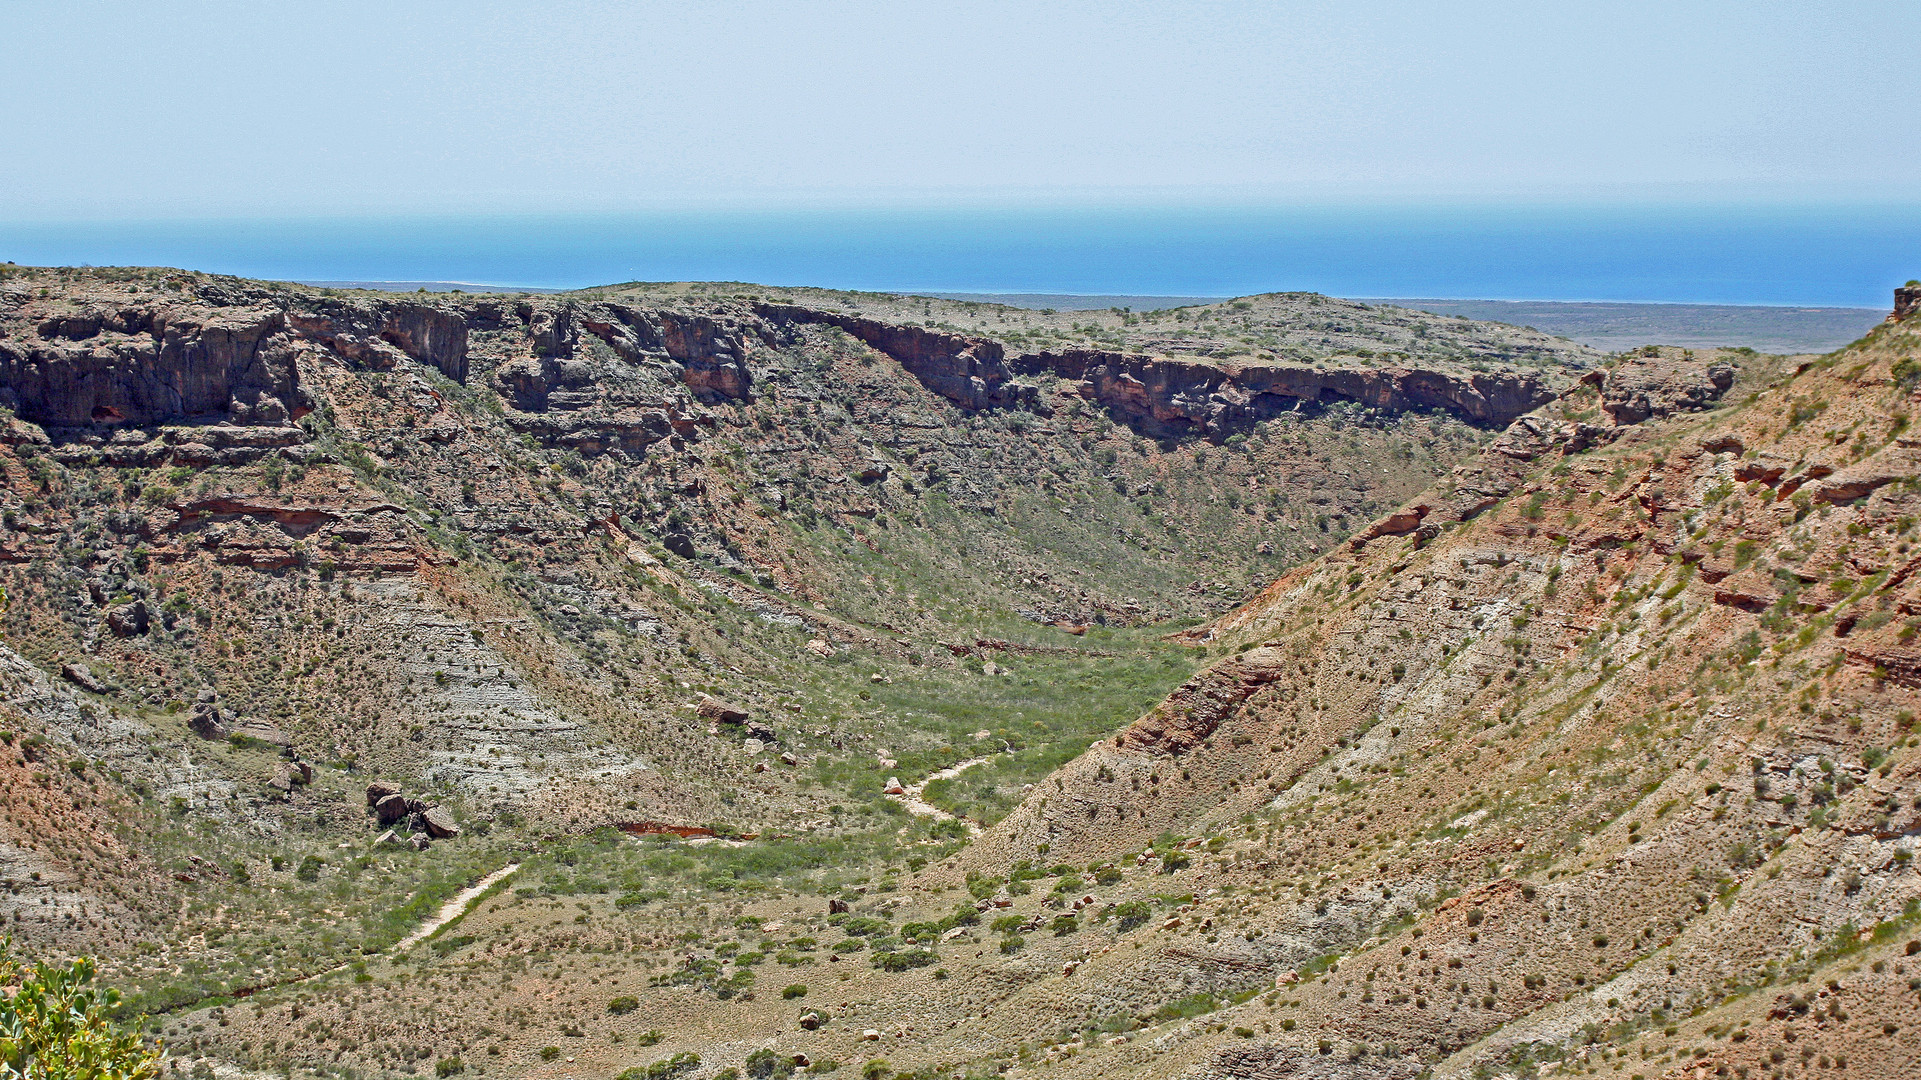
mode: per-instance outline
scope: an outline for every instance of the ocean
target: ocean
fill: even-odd
[[[278,280],[439,281],[564,288],[637,280],[718,280],[899,292],[1032,293],[1215,297],[1274,291],[1309,291],[1350,296],[1886,307],[1892,287],[1921,275],[1921,206],[1396,206],[756,211],[523,216],[498,215],[95,222],[0,222],[0,260],[43,265],[162,265]]]

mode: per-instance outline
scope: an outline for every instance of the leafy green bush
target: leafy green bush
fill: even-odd
[[[442,1080],[452,1077],[464,1072],[466,1067],[458,1057],[440,1059],[435,1066],[435,1075]]]
[[[614,997],[608,1004],[607,1010],[611,1015],[623,1016],[636,1011],[639,1005],[638,999],[634,996],[628,995]]]
[[[161,1074],[160,1051],[143,1045],[137,1034],[122,1030],[108,1018],[121,1002],[116,989],[92,986],[96,966],[85,956],[63,967],[42,962],[28,968],[11,958],[11,939],[0,939],[0,1008],[0,1075],[97,1080],[152,1080]]]
[[[803,984],[790,984],[782,990],[782,998],[788,1000],[796,999],[804,996],[807,992],[807,987]]]

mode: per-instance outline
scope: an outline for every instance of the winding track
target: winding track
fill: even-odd
[[[917,816],[929,816],[941,820],[961,820],[971,835],[978,835],[979,829],[975,823],[954,815],[924,800],[922,793],[927,784],[936,780],[950,779],[970,768],[992,761],[991,755],[966,760],[933,773],[924,779],[912,785],[903,785],[906,794],[888,796]]]

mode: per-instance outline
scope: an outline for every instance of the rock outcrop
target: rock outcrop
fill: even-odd
[[[1899,321],[1921,312],[1921,283],[1911,282],[1905,286],[1894,289],[1894,305],[1889,321]]]

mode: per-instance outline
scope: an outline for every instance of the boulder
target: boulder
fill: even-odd
[[[114,635],[125,638],[146,634],[150,626],[150,611],[144,599],[120,605],[109,610],[106,616],[106,622],[109,629]]]
[[[450,812],[443,807],[436,806],[426,810],[420,816],[427,833],[435,838],[446,839],[458,836],[461,831]]]
[[[403,843],[397,836],[396,832],[392,829],[387,829],[377,837],[374,843],[377,846],[396,845]]]
[[[284,794],[290,795],[295,783],[290,773],[286,768],[282,766],[268,782],[268,786]]]
[[[292,739],[279,729],[271,724],[255,720],[242,721],[232,730],[232,734],[248,739],[274,746],[284,751],[290,751]]]
[[[841,914],[849,912],[850,906],[847,902],[841,899],[835,898],[829,900],[828,909],[828,914]]]
[[[823,658],[828,658],[835,654],[833,647],[824,639],[815,638],[808,641],[805,647],[811,652]]]
[[[799,1023],[802,1028],[809,1031],[818,1030],[826,1020],[819,1012],[811,1010],[802,1014],[799,1019]]]
[[[110,688],[87,668],[76,664],[69,663],[62,666],[61,671],[63,678],[86,691],[97,694],[107,693]]]
[[[189,728],[204,739],[223,739],[232,734],[232,729],[225,723],[218,705],[216,692],[210,689],[199,691],[188,719]]]
[[[702,694],[697,709],[698,715],[704,718],[724,723],[745,723],[750,715],[746,710],[706,694]]]
[[[746,733],[749,738],[758,740],[764,743],[771,743],[778,740],[778,735],[772,727],[758,721],[750,721],[745,726]]]
[[[309,785],[312,780],[312,769],[311,764],[303,760],[296,760],[289,763],[286,768],[293,782],[300,785]]]
[[[906,795],[906,790],[897,776],[890,776],[887,781],[883,789],[883,793],[889,795]]]
[[[367,805],[371,808],[377,806],[381,800],[389,796],[399,794],[399,790],[394,786],[380,782],[369,783],[366,791]]]
[[[408,815],[407,799],[397,794],[389,794],[378,800],[374,807],[379,823],[384,826],[394,825],[403,819]]]
[[[411,847],[417,851],[426,851],[430,846],[431,842],[428,836],[421,834],[415,834],[409,841]]]

